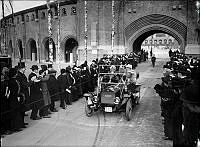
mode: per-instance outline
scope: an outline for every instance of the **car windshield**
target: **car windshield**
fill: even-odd
[[[108,89],[114,90],[119,88],[123,86],[125,83],[126,72],[125,65],[99,65],[99,77],[98,81],[99,81],[98,83],[101,89],[101,90]]]

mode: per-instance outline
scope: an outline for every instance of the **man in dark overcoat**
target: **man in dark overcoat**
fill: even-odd
[[[37,65],[34,65],[31,67],[32,71],[29,76],[28,79],[30,83],[30,101],[32,110],[30,118],[34,120],[35,120],[41,119],[42,118],[37,115],[40,108],[42,108],[44,106],[44,102],[42,96],[41,85],[41,81],[38,75],[38,69],[39,69]]]
[[[66,106],[67,102],[67,99],[66,101],[67,97],[67,93],[66,90],[67,82],[66,73],[65,69],[61,69],[60,73],[61,71],[61,73],[57,78],[59,84],[58,85],[60,97],[60,107],[64,109],[66,109],[67,105]]]
[[[25,62],[19,62],[17,67],[18,69],[17,80],[19,81],[20,87],[20,94],[24,97],[24,101],[21,104],[21,113],[23,121],[24,121],[25,112],[28,110],[29,110],[28,105],[30,100],[29,91],[29,87],[30,85],[27,78],[25,74],[26,67],[25,66]],[[27,123],[23,123],[26,125],[27,125]]]
[[[59,111],[57,109],[56,111],[55,105],[55,101],[59,100],[58,87],[58,83],[56,77],[56,73],[57,71],[53,69],[49,70],[49,80],[47,82],[47,86],[50,94],[51,102],[50,107],[50,111],[55,112]]]
[[[20,92],[20,87],[19,82],[18,82],[16,77],[17,75],[17,69],[13,68],[11,68],[9,72],[9,79],[8,86],[9,92],[8,96],[10,108],[11,123],[11,127],[12,131],[21,131],[21,127],[22,128],[24,127],[24,123],[22,119],[20,107],[21,107],[20,105],[21,97],[19,96]]]
[[[66,77],[67,81],[66,85],[67,99],[68,102],[66,103],[70,105],[72,104],[72,90],[71,92],[72,85],[76,84],[75,83],[75,80],[71,72],[71,67],[69,66],[67,67],[66,68]]]
[[[197,67],[199,68],[194,70],[196,71],[192,74],[192,78],[193,80],[191,85],[185,88],[181,96],[181,100],[183,101],[183,106],[182,110],[183,114],[183,125],[184,123],[183,137],[184,145],[188,147],[197,147],[198,140],[200,137],[200,97],[200,90],[199,92],[200,86],[200,67]]]

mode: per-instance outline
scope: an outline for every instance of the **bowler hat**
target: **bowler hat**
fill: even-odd
[[[32,71],[37,70],[39,69],[37,65],[31,65],[33,66],[29,69],[32,69]]]
[[[46,69],[47,71],[47,65],[41,65],[41,69],[45,71]]]
[[[25,68],[25,62],[19,62],[17,67],[19,68],[17,69]]]

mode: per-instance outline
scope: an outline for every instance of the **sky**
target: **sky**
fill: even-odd
[[[29,0],[11,0],[13,5],[14,13],[19,11],[23,10],[37,6],[39,6],[45,4],[46,4],[46,0],[36,0],[38,1],[31,0],[33,1]],[[5,17],[6,16],[10,14],[11,14],[12,10],[11,12],[11,8],[9,4],[8,0],[4,0]],[[0,20],[3,16],[2,9],[2,1],[0,1]]]

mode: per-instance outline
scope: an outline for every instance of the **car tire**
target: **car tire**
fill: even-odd
[[[90,117],[94,114],[93,113],[94,110],[87,105],[87,101],[85,105],[85,110],[86,116]]]
[[[130,97],[126,104],[125,116],[127,121],[129,121],[131,119],[133,107],[132,106],[132,101]]]

